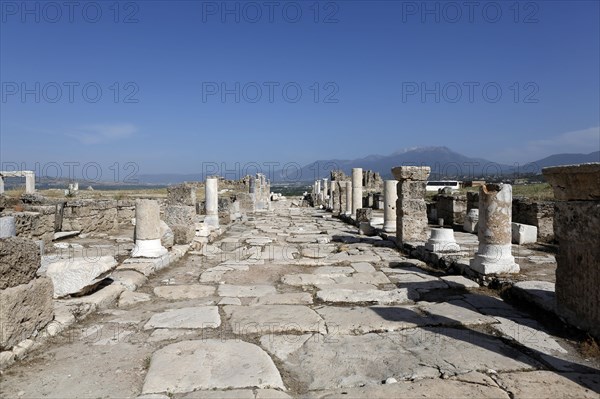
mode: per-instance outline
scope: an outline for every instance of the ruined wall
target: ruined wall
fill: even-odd
[[[364,170],[363,173],[363,195],[373,193],[379,193],[383,192],[383,180],[378,172],[374,172],[370,170]]]
[[[67,202],[64,207],[62,222],[62,231],[73,231],[77,230],[83,233],[95,233],[116,231],[119,227],[118,208],[118,201],[110,199],[103,200],[91,199],[80,199]]]
[[[512,205],[513,222],[536,226],[538,229],[538,241],[549,242],[554,241],[554,215],[555,213],[554,202],[546,201],[535,201],[525,198],[514,198]]]
[[[15,212],[11,215],[15,217],[16,233],[18,237],[29,238],[33,240],[42,240],[47,244],[53,240],[56,220],[55,221],[56,206],[54,205],[44,206],[34,205],[27,205],[24,212]]]
[[[436,210],[437,218],[444,218],[444,224],[452,225],[457,224],[462,226],[467,212],[467,197],[464,195],[456,195],[458,194],[446,195],[441,194],[436,196]]]
[[[54,315],[52,299],[53,295],[53,284],[49,278],[37,277],[36,273],[41,264],[39,248],[36,243],[29,239],[18,237],[0,239],[0,300],[0,351],[10,350],[14,346],[27,339],[38,332],[53,320]]]

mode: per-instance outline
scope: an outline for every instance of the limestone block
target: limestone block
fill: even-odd
[[[519,223],[511,223],[512,231],[512,243],[521,245],[535,243],[537,240],[537,228],[538,227]]]
[[[167,203],[175,205],[182,205],[194,207],[196,206],[196,185],[188,183],[184,183],[182,184],[167,187]]]
[[[12,216],[7,216],[3,217],[0,217],[0,238],[12,237],[16,236],[16,222],[14,217]]]
[[[4,350],[8,349],[31,336],[35,331],[39,331],[53,319],[53,306],[52,302],[53,290],[52,280],[46,278],[37,278],[28,283],[0,290],[0,350]]]
[[[24,238],[18,237],[0,238],[0,289],[3,289],[29,283],[34,277],[41,263],[39,247],[34,241]]]
[[[76,258],[62,259],[49,264],[45,271],[45,275],[51,278],[54,284],[54,297],[58,298],[74,294],[85,294],[94,288],[117,267],[117,263],[113,256],[102,256],[95,258]]]
[[[176,225],[193,225],[196,213],[196,208],[191,206],[177,205],[168,205],[165,209],[164,220],[167,224],[171,228]]]
[[[400,181],[405,180],[409,180],[426,181],[430,173],[431,167],[409,166],[400,166],[392,168],[392,173],[395,179]]]
[[[174,245],[182,245],[191,243],[194,239],[196,232],[194,225],[186,224],[178,224],[171,226],[173,231],[174,239]]]
[[[578,200],[591,200],[600,201],[600,163],[586,163],[584,164],[544,168],[542,172],[546,180],[552,185],[556,199],[565,201]]]

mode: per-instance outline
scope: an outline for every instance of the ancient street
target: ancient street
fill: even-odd
[[[273,202],[273,210],[250,213],[247,219],[232,223],[217,240],[197,251],[190,250],[184,257],[141,283],[136,291],[124,291],[116,303],[49,339],[47,344],[4,372],[0,389],[1,397],[96,398],[158,398],[419,397],[464,397],[493,398],[556,397],[597,398],[600,386],[597,364],[581,356],[576,347],[552,323],[516,303],[503,301],[495,292],[464,277],[431,271],[423,262],[403,256],[392,241],[379,237],[359,235],[357,228],[318,209],[292,207],[289,201]],[[117,269],[126,274],[126,264]]]

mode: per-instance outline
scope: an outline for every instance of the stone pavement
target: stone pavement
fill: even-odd
[[[121,296],[118,308],[106,310],[85,320],[37,350],[1,375],[0,394],[3,398],[120,398],[124,397],[165,398],[409,397],[548,398],[562,397],[599,398],[600,376],[597,360],[584,358],[568,338],[558,336],[555,329],[462,276],[437,276],[426,272],[422,262],[403,257],[391,242],[377,237],[359,237],[356,229],[323,212],[305,208],[288,208],[289,203],[279,202],[273,211],[257,213],[244,222],[232,225],[224,236],[201,252],[193,253],[151,278],[143,288]]]

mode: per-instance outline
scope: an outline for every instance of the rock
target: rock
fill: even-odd
[[[338,289],[334,287],[323,289],[317,292],[317,298],[324,302],[341,303],[374,303],[386,305],[387,304],[398,304],[410,302],[408,289],[404,288],[387,291],[379,290],[364,290]]]
[[[179,393],[185,393],[203,389],[207,390],[215,389],[266,388],[285,389],[281,376],[270,357],[261,349],[257,346],[246,342],[239,341],[206,339],[201,341],[185,341],[169,345],[154,353],[142,390],[143,394],[164,392]]]
[[[40,266],[41,261],[39,248],[35,242],[29,239],[18,237],[0,238],[0,289],[4,289],[24,284],[28,284],[35,276],[37,271]]]
[[[484,315],[474,310],[467,302],[460,300],[447,301],[449,302],[436,303],[420,302],[419,307],[427,314],[432,315],[435,322],[432,324],[439,324],[447,326],[457,325],[458,326],[463,326],[487,324],[497,323],[498,321],[492,317]]]
[[[258,297],[277,293],[275,287],[268,285],[257,285],[241,286],[224,284],[219,286],[218,291],[218,295],[224,297]]]
[[[79,230],[75,230],[73,231],[67,231],[55,232],[53,238],[54,242],[55,241],[62,239],[76,236],[80,234],[80,232]]]
[[[192,307],[168,310],[164,312],[154,314],[144,326],[145,330],[156,328],[216,328],[220,326],[221,322],[217,306],[203,306],[199,307]]]
[[[54,288],[54,298],[60,298],[68,295],[77,294],[85,294],[97,286],[117,265],[116,260],[111,256],[102,256],[97,258],[78,258],[62,259],[49,264],[45,271],[45,275],[53,280]]]
[[[544,331],[542,326],[532,320],[519,318],[509,319],[501,317],[495,317],[501,323],[493,325],[493,328],[505,336],[514,340],[524,346],[551,356],[557,352],[562,353],[568,352],[560,346],[557,341]]]
[[[52,321],[54,315],[53,308],[52,297],[53,289],[51,280],[47,278],[37,278],[28,283],[0,290],[0,325],[2,328],[2,334],[0,334],[0,350],[10,349],[11,347],[28,338],[35,332],[40,330]]]
[[[355,270],[356,272],[367,273],[371,273],[376,272],[376,270],[370,263],[364,262],[360,262],[358,263],[354,263],[351,265]]]
[[[172,230],[174,235],[174,241],[175,245],[182,245],[191,243],[194,239],[196,231],[194,225],[174,224],[176,225],[171,225]]]
[[[388,331],[394,331],[422,326],[429,324],[433,326],[434,322],[431,317],[427,317],[421,313],[417,307],[413,306],[400,306],[388,307],[384,306],[364,307],[338,307],[327,306],[315,309],[325,321],[329,334],[334,336],[338,334],[348,335],[353,334],[364,334],[372,332]]]
[[[162,246],[168,249],[169,249],[175,244],[174,235],[173,231],[172,230],[165,222],[161,220],[160,223],[160,232],[161,242]]]
[[[564,201],[587,200],[593,200],[598,201],[600,198],[600,186],[597,181],[600,175],[600,163],[584,163],[584,164],[550,167],[544,168],[542,172],[545,179],[553,186],[554,196],[557,200]]]
[[[124,291],[119,298],[118,307],[126,307],[134,305],[142,302],[146,302],[151,300],[151,296],[149,294],[129,291]]]
[[[240,299],[238,298],[232,298],[224,297],[219,301],[218,305],[234,305],[239,306],[242,304]]]
[[[294,305],[257,305],[255,306],[225,306],[224,311],[228,318],[229,322],[234,328],[234,332],[242,335],[259,333],[260,334],[270,333],[311,332],[326,332],[324,321],[316,312],[306,306]]]
[[[215,287],[206,285],[178,285],[176,286],[162,286],[154,288],[154,294],[159,297],[170,300],[196,299],[211,296],[215,294]]]

